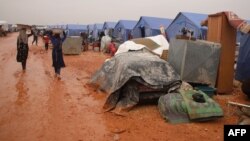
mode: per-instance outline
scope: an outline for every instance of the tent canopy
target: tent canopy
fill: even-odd
[[[80,29],[81,30],[87,30],[87,26],[86,25],[74,24],[67,24],[67,29],[70,29],[75,30],[73,29],[78,30]]]
[[[137,22],[138,21],[130,20],[120,20],[116,25],[114,29],[114,37],[118,38],[119,39],[123,42],[128,40],[129,38],[129,34],[131,34],[132,29],[133,29]]]
[[[116,22],[104,22],[103,29],[103,30],[108,29],[114,29],[116,24],[118,23]]]
[[[86,25],[74,24],[68,24],[67,27],[68,32],[68,36],[80,36],[81,31],[82,32],[86,32],[87,30],[87,26]]]
[[[97,31],[101,31],[103,28],[103,24],[98,23],[94,24],[94,27],[92,28],[99,30]]]
[[[121,28],[132,30],[136,24],[137,22],[138,21],[130,20],[121,20],[116,24],[115,29],[116,29],[120,27],[123,27]]]
[[[94,27],[94,24],[91,24],[87,25],[88,34],[89,33],[92,31],[93,31]]]
[[[250,57],[250,34],[245,34],[243,35],[242,36],[240,42],[240,46],[238,58],[236,70],[236,76],[235,74],[236,79],[240,81],[244,81],[248,79],[250,79],[250,61],[249,63]]]
[[[181,32],[180,32],[183,27],[185,27],[193,31],[194,31],[194,37],[200,39],[206,39],[206,35],[207,27],[203,27],[199,24],[204,20],[207,19],[208,15],[206,14],[202,14],[186,12],[180,12],[175,18],[171,24],[170,24],[166,30],[167,35],[168,39],[169,40],[177,35],[181,34]]]
[[[56,24],[54,25],[47,25],[48,28],[53,29],[51,28],[56,28],[67,29],[67,25],[61,24]]]
[[[144,36],[146,37],[153,36],[161,34],[160,29],[161,26],[163,26],[165,30],[171,23],[172,21],[172,19],[162,18],[153,17],[141,16],[140,19],[135,26],[133,30],[133,37],[136,38],[142,37]],[[144,27],[145,33],[146,34],[142,35],[141,30],[142,27]]]
[[[7,21],[0,21],[0,25],[8,24]]]
[[[147,26],[151,28],[152,29],[158,29],[161,27],[159,26],[164,26],[166,28],[170,25],[173,20],[171,19],[165,18],[151,17],[145,16],[141,16],[140,20],[138,22],[135,27],[136,28],[142,26]]]
[[[98,36],[100,32],[101,32],[103,28],[103,24],[97,23],[95,25],[94,23],[93,30],[93,37],[96,41],[98,38]]]

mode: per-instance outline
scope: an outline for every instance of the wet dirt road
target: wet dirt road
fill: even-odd
[[[223,141],[223,124],[233,124],[237,123],[237,117],[233,114],[228,115],[226,102],[229,100],[247,103],[245,96],[236,88],[233,94],[225,96],[215,96],[215,100],[221,104],[225,112],[225,117],[218,120],[200,123],[178,124],[174,125],[166,122],[160,115],[156,105],[138,105],[124,116],[119,116],[112,113],[101,113],[102,106],[105,100],[106,94],[102,92],[94,90],[86,85],[92,75],[102,64],[108,56],[101,53],[90,50],[79,55],[75,56],[63,56],[67,67],[62,70],[62,79],[58,80],[54,78],[54,72],[52,67],[51,54],[51,48],[48,52],[44,52],[43,43],[39,39],[39,46],[31,45],[32,37],[29,38],[30,48],[27,64],[27,69],[25,73],[22,73],[21,64],[16,62],[16,40],[17,34],[14,33],[0,39],[0,141],[110,141],[114,140],[129,141],[168,141],[186,141],[191,140],[196,141],[205,139],[212,141]]]

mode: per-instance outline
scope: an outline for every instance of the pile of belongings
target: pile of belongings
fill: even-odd
[[[194,90],[190,85],[188,89],[182,86],[181,87],[178,93],[169,93],[165,95],[160,97],[158,103],[158,107],[159,111],[163,118],[170,122],[171,123],[181,123],[195,121],[205,121],[215,119],[222,117],[223,117],[223,111],[219,105],[218,103],[217,103],[211,98],[201,91]],[[183,84],[188,85],[188,84],[183,82]]]
[[[107,111],[117,108],[123,110],[129,110],[138,103],[140,99],[157,99],[161,96],[165,94],[173,91],[179,88],[181,84],[180,77],[175,71],[170,64],[166,61],[161,59],[157,53],[161,53],[162,48],[158,49],[165,43],[164,48],[168,48],[168,44],[165,38],[161,38],[162,35],[155,37],[151,37],[156,39],[156,41],[148,38],[143,42],[143,40],[140,40],[140,44],[136,44],[136,43],[132,41],[128,41],[122,44],[119,48],[114,57],[109,60],[105,61],[101,68],[93,75],[90,83],[95,85],[102,90],[109,94],[103,108]],[[157,46],[152,50],[150,45],[154,45]],[[142,43],[151,43],[149,45],[145,45]]]

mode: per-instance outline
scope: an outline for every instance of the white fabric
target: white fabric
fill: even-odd
[[[106,36],[103,36],[101,40],[101,48],[102,52],[104,49],[105,51],[108,45],[111,41],[111,36],[110,38],[107,34]]]
[[[128,52],[130,50],[139,50],[145,47],[144,45],[134,43],[133,41],[127,41],[125,42],[119,46],[119,47],[116,53],[114,54],[116,55],[121,53]]]
[[[146,37],[146,38],[150,39],[157,43],[160,47],[158,47],[157,49],[151,50],[155,53],[161,56],[163,51],[164,50],[168,50],[169,48],[169,44],[168,42],[163,35],[156,35],[158,36]],[[145,47],[145,45],[139,44],[137,44],[132,41],[127,41],[125,42],[119,46],[119,47],[116,53],[114,54],[116,55],[120,53],[128,52],[130,50],[139,50]]]

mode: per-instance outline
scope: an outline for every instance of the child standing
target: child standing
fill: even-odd
[[[43,38],[45,45],[45,49],[47,53],[48,50],[49,40],[50,40],[48,35],[47,34],[43,36]]]

